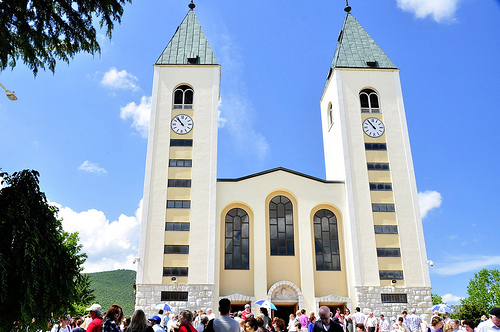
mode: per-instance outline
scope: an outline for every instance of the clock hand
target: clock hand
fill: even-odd
[[[179,116],[177,119],[182,126],[184,127],[184,125],[180,119]]]
[[[369,120],[367,122],[374,128],[372,129],[376,129],[376,128]]]

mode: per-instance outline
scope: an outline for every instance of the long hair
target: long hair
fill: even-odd
[[[116,321],[117,325],[120,325],[122,321],[123,317],[123,311],[122,307],[116,304],[113,304],[108,310],[103,320],[103,324],[107,317],[107,319],[115,321],[114,320],[114,314],[119,313],[120,315]]]
[[[146,316],[143,310],[139,309],[135,310],[131,317],[131,320],[128,331],[133,332],[144,332],[148,326]]]

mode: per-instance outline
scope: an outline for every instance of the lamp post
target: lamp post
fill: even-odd
[[[6,94],[6,95],[10,100],[15,101],[18,99],[17,96],[16,96],[14,91],[7,90],[0,82],[0,86],[5,90]]]

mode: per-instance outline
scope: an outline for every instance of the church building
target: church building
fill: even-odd
[[[394,317],[405,309],[416,309],[417,314],[424,314],[431,305],[430,279],[400,79],[399,70],[354,17],[348,7],[331,66],[325,69],[326,83],[317,110],[321,115],[326,173],[323,179],[280,167],[238,178],[225,179],[217,178],[217,140],[221,69],[197,18],[191,2],[189,11],[154,66],[152,104],[147,153],[143,208],[136,287],[136,309],[142,309],[149,315],[157,311],[153,306],[167,302],[175,313],[184,309],[217,308],[219,299],[230,298],[235,311],[250,303],[253,312],[258,313],[257,300],[269,300],[278,308],[273,314],[284,318],[299,308],[317,312],[320,306],[370,309]]]

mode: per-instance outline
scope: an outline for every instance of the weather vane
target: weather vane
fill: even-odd
[[[351,8],[348,3],[348,0],[346,0],[346,6],[344,10],[344,11],[349,13],[351,10]]]
[[[193,0],[191,0],[191,2],[188,6],[192,11],[195,7],[195,3],[194,5]]]

